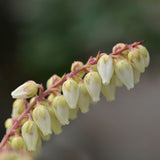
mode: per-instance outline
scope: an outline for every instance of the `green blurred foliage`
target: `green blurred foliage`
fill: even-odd
[[[25,70],[29,72],[32,72],[37,75],[46,77],[54,73],[63,74],[63,72],[69,72],[70,64],[75,60],[82,60],[86,62],[88,55],[96,55],[98,50],[110,52],[113,45],[118,42],[123,42],[132,43],[133,41],[146,40],[145,44],[151,52],[158,54],[160,38],[160,23],[159,19],[160,11],[160,1],[138,0],[133,1],[121,0],[113,0],[109,1],[105,0],[83,0],[79,1],[67,0],[36,0],[26,1],[12,1],[12,6],[15,18],[20,25],[19,30],[19,40],[16,58],[18,69],[20,65],[21,72]]]

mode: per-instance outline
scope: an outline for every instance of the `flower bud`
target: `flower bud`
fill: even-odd
[[[116,87],[122,87],[123,84],[122,83],[118,77],[117,76],[115,72],[112,77],[112,81],[114,85],[115,84]]]
[[[20,136],[16,136],[12,138],[11,142],[11,146],[15,149],[22,149],[26,146],[25,145],[23,138]]]
[[[133,68],[133,72],[134,82],[136,84],[139,82],[140,78],[140,72],[137,70]]]
[[[106,98],[107,101],[111,101],[115,100],[115,95],[116,87],[113,81],[111,79],[111,82],[107,85],[102,85],[102,89],[101,89],[103,94]]]
[[[37,105],[33,111],[32,116],[33,114],[33,119],[39,128],[41,132],[42,132],[44,136],[46,136],[52,133],[51,128],[51,121],[50,116],[45,106],[41,105]]]
[[[33,81],[28,81],[26,82],[14,90],[11,94],[13,98],[21,99],[28,98],[32,97],[33,96],[37,93],[38,89],[37,84]]]
[[[149,67],[148,66],[150,62],[150,58],[148,50],[146,49],[147,48],[142,45],[139,45],[135,48],[139,48],[138,49],[144,60],[145,67]]]
[[[112,52],[117,52],[125,48],[126,48],[126,44],[122,43],[119,43],[117,44],[113,47]],[[128,50],[126,50],[122,52],[123,54],[127,55],[128,54]]]
[[[63,84],[62,87],[63,94],[70,108],[72,109],[76,108],[77,103],[79,95],[79,90],[77,82],[71,79],[66,80]]]
[[[145,70],[145,65],[144,58],[143,58],[141,53],[140,55],[140,51],[138,49],[134,48],[129,52],[128,57],[128,59],[129,61],[135,69],[136,69],[140,72],[144,72]]]
[[[8,118],[5,122],[6,133],[8,133],[8,132],[11,128],[13,124],[12,119],[13,118]]]
[[[58,75],[54,74],[53,76],[48,79],[47,84],[47,88],[49,88],[54,84],[55,84],[61,79]],[[61,86],[56,87],[61,90]]]
[[[36,151],[36,147],[39,136],[37,127],[34,121],[28,120],[27,123],[26,121],[22,127],[22,136],[24,140],[27,147],[28,151]]]
[[[69,123],[69,108],[67,103],[63,95],[58,95],[60,96],[56,96],[53,101],[52,106],[54,112],[56,116],[62,125],[68,125]]]
[[[47,109],[49,113],[51,120],[51,128],[55,135],[57,135],[61,133],[62,131],[62,125],[61,124],[57,118],[54,112],[53,113],[53,109],[49,106],[48,105]]]
[[[23,112],[25,108],[25,104],[23,103],[23,99],[16,99],[13,104],[12,114],[12,118],[17,119]]]
[[[129,62],[125,59],[122,59],[118,61],[115,60],[115,71],[117,76],[121,81],[127,88],[128,89],[130,89],[134,87],[134,85],[133,72],[132,67]]]
[[[102,56],[101,56],[97,64],[97,68],[100,75],[102,79],[102,83],[105,84],[109,84],[110,81],[112,77],[114,70],[113,61],[112,57],[106,54]]]
[[[84,83],[87,89],[89,94],[91,97],[93,101],[94,102],[98,102],[100,98],[101,83],[101,79],[98,73],[93,71],[94,72],[91,72],[87,73],[85,77],[84,78]]]
[[[73,120],[77,118],[78,109],[80,108],[77,107],[73,109],[69,109],[69,119]]]
[[[83,63],[80,61],[74,61],[71,66],[71,71],[77,70],[78,69],[83,66]],[[76,74],[79,75],[80,77],[84,77],[82,76],[86,73],[83,71],[81,71]]]
[[[50,94],[47,99],[51,102],[52,102],[55,96],[52,94]]]
[[[77,105],[77,107],[78,105],[82,113],[87,113],[89,110],[89,105],[91,101],[91,98],[86,88],[84,83],[79,83],[79,97]]]

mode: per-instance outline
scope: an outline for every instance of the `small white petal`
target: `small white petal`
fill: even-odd
[[[20,99],[29,98],[33,96],[37,93],[38,88],[36,83],[33,81],[30,81],[26,82],[17,88],[12,92],[11,93],[12,97],[15,98]]]
[[[107,85],[102,85],[102,92],[104,96],[105,96],[107,101],[111,101],[115,100],[115,94],[116,88],[115,84],[111,81],[111,83]]]
[[[53,101],[52,107],[55,114],[58,119],[62,125],[68,125],[69,123],[69,108],[65,99],[63,95],[62,95],[55,97]]]
[[[111,56],[107,55],[102,55],[104,56],[101,56],[97,64],[97,68],[100,75],[102,79],[102,83],[105,84],[109,84],[110,81],[112,77],[114,71],[113,60]]]
[[[132,67],[127,60],[123,59],[124,60],[120,60],[116,62],[115,67],[115,71],[117,76],[121,81],[127,88],[128,89],[130,89],[134,87],[134,85],[133,72]]]
[[[51,128],[51,121],[50,116],[46,108],[42,105],[38,105],[33,111],[33,118],[35,122],[39,128],[41,132],[42,132],[44,136],[46,136],[52,133]]]
[[[100,99],[101,81],[99,74],[96,72],[91,72],[87,73],[87,74],[84,79],[84,83],[88,91],[88,92],[90,95],[93,101],[94,102],[98,102]]]
[[[91,97],[90,97],[88,92],[86,88],[84,83],[79,83],[79,95],[78,104],[77,104],[79,107],[82,113],[87,113],[89,110],[89,105],[91,101]]]
[[[37,147],[36,148],[39,136],[37,127],[34,121],[28,120],[30,121],[25,122],[23,126],[22,127],[22,136],[24,140],[27,147],[28,151],[36,151]]]
[[[134,83],[137,84],[139,82],[140,78],[140,72],[137,70],[133,68]]]
[[[79,90],[77,82],[71,79],[67,79],[69,80],[66,80],[63,84],[62,88],[63,94],[70,108],[72,109],[76,108],[77,103],[79,95]]]

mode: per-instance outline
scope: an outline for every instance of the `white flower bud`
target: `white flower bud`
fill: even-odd
[[[111,82],[107,85],[102,85],[102,92],[104,96],[105,96],[107,101],[111,101],[115,100],[115,95],[116,87],[113,81],[111,79]]]
[[[88,92],[90,95],[93,101],[94,102],[98,102],[100,98],[101,83],[101,79],[98,73],[93,71],[94,72],[91,72],[87,73],[85,77],[84,78],[84,83],[88,91]]]
[[[71,79],[67,79],[69,80],[66,80],[63,84],[62,88],[63,94],[70,108],[72,109],[76,108],[77,103],[79,95],[79,90],[77,82]]]
[[[77,105],[77,107],[78,105],[82,113],[87,113],[89,110],[89,105],[91,101],[91,98],[86,88],[84,83],[79,83],[79,97]]]
[[[60,96],[56,96],[53,101],[52,106],[54,112],[56,116],[62,125],[68,125],[69,123],[69,108],[67,103],[63,95],[58,95]]]
[[[102,55],[104,56],[101,56],[97,64],[97,68],[100,75],[102,79],[102,83],[105,84],[109,84],[110,81],[112,77],[114,71],[113,60],[111,56],[107,55]]]
[[[24,139],[20,136],[16,136],[12,138],[11,143],[12,147],[15,149],[23,149],[25,146]]]
[[[48,105],[47,109],[50,115],[51,121],[51,128],[55,135],[57,135],[61,133],[62,131],[62,125],[61,124],[57,118],[54,112],[53,111],[53,110],[50,105],[49,107]]]
[[[11,94],[13,98],[21,99],[28,98],[32,97],[33,96],[37,93],[38,89],[37,84],[33,81],[28,81],[26,82],[14,90]]]
[[[137,84],[139,82],[140,78],[140,72],[137,70],[133,68],[134,83]]]
[[[134,48],[129,52],[128,57],[128,59],[129,61],[135,69],[136,69],[140,72],[144,72],[145,70],[145,64],[143,56],[142,58],[142,53],[141,55],[139,49]]]
[[[150,58],[148,50],[146,49],[147,48],[141,45],[139,45],[135,48],[139,48],[138,49],[144,60],[145,67],[149,67],[148,66],[150,62]]]
[[[39,136],[37,126],[34,121],[28,120],[27,123],[26,121],[22,127],[22,136],[24,140],[27,147],[28,151],[36,151],[36,148]]]
[[[23,103],[23,99],[18,99],[14,101],[13,105],[12,114],[12,118],[17,119],[23,112],[25,108],[25,104]]]
[[[80,61],[74,61],[71,66],[71,71],[73,71],[77,70],[83,66],[83,63]],[[83,76],[85,73],[83,70],[77,73],[77,75],[81,77],[83,77]],[[79,82],[79,78],[75,76],[71,77],[77,82]]]
[[[69,109],[69,119],[73,120],[77,118],[78,109],[80,108],[77,107],[73,109]]]
[[[124,59],[117,61],[115,59],[115,71],[117,76],[121,81],[127,88],[128,89],[130,89],[134,87],[134,83],[133,74],[132,66],[130,64],[126,59]]]
[[[114,73],[112,77],[112,81],[115,85],[117,87],[122,87],[123,84],[122,83],[118,77],[117,76],[115,72]]]
[[[117,52],[125,48],[126,48],[126,44],[122,43],[118,43],[113,47],[112,52]],[[122,53],[126,55],[128,54],[128,49],[127,49],[122,52]]]
[[[54,83],[55,84],[61,79],[58,75],[54,74],[53,76],[48,79],[47,84],[47,88],[51,87]],[[60,84],[57,88],[61,90],[61,86]]]
[[[32,115],[33,117],[33,119],[39,128],[41,132],[42,132],[44,136],[46,136],[52,133],[51,128],[51,121],[50,116],[48,112],[48,111],[45,106],[41,105],[37,105],[33,111]]]

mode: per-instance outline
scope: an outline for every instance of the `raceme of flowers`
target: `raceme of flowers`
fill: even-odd
[[[13,108],[11,118],[8,118],[5,123],[6,133],[0,145],[0,149],[6,148],[10,148],[18,150],[24,150],[35,153],[41,148],[41,140],[48,140],[53,132],[56,136],[62,132],[62,126],[70,124],[70,120],[77,118],[77,113],[79,109],[83,113],[87,113],[89,110],[89,106],[91,103],[95,103],[99,101],[101,92],[105,96],[107,101],[113,101],[115,97],[116,88],[124,85],[128,90],[134,87],[135,84],[139,82],[140,74],[144,72],[150,61],[149,54],[146,48],[140,44],[142,42],[137,42],[127,45],[128,44],[119,43],[114,46],[112,54],[98,53],[97,57],[91,57],[85,65],[79,61],[74,61],[71,67],[71,72],[60,77],[57,75],[53,75],[47,82],[47,89],[44,90],[43,86],[33,81],[27,81],[16,89],[11,93],[12,97],[16,99],[13,103]]]

